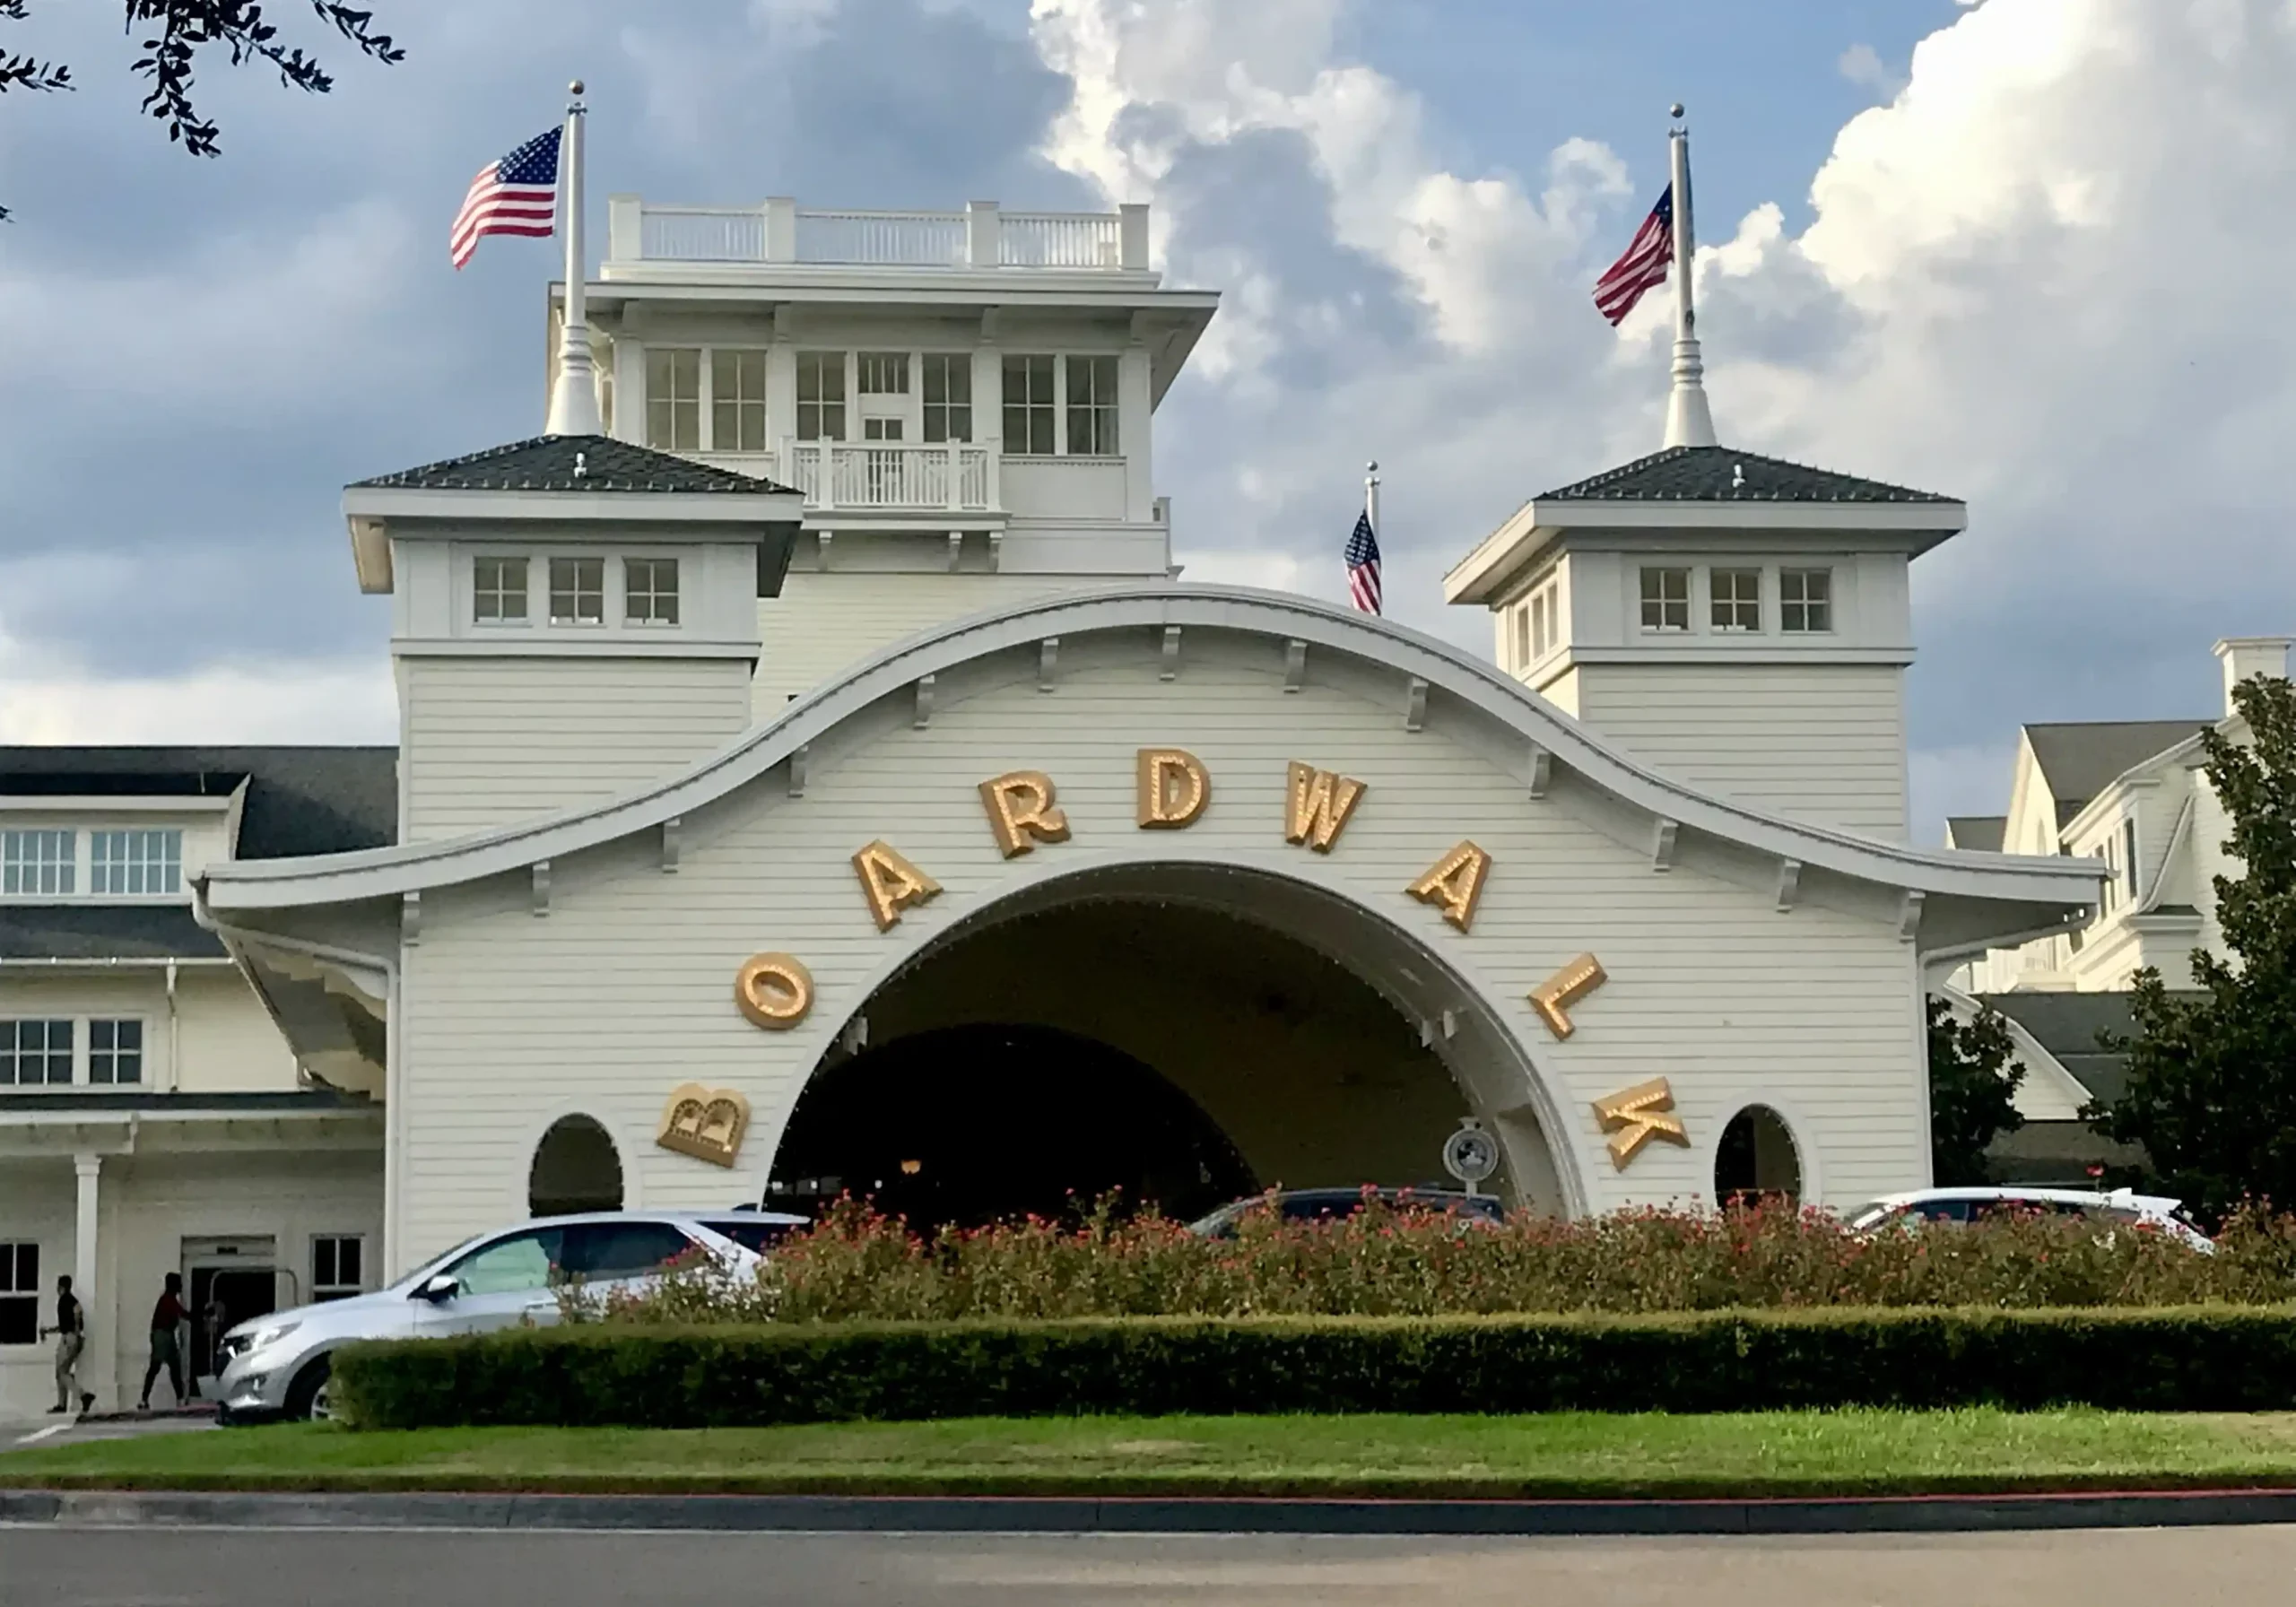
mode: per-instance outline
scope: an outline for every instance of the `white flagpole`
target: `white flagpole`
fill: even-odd
[[[1672,266],[1676,316],[1670,390],[1664,447],[1710,447],[1718,444],[1708,397],[1702,385],[1702,360],[1696,331],[1692,276],[1695,245],[1687,126],[1670,130],[1674,256]],[[1675,102],[1670,112],[1678,124],[1684,116],[1684,107]]]
[[[563,220],[566,256],[564,304],[557,375],[551,399],[545,433],[555,436],[603,434],[603,427],[597,405],[596,369],[589,341],[585,305],[587,259],[584,240],[584,192],[583,132],[587,111],[580,99],[585,86],[578,79],[569,87],[571,95],[561,146],[561,207]]]
[[[1365,482],[1365,513],[1376,539],[1379,532],[1378,490],[1380,482],[1378,477],[1378,464],[1375,460],[1368,463]]]

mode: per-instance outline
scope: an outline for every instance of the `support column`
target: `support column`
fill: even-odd
[[[104,1394],[117,1388],[117,1328],[122,1304],[118,1290],[98,1290],[98,1235],[101,1155],[84,1151],[73,1156],[75,1178],[75,1216],[73,1290],[81,1302],[89,1336],[80,1360],[81,1389]],[[41,1290],[43,1304],[48,1296]]]

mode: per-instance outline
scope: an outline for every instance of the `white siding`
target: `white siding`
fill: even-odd
[[[172,1032],[163,967],[45,974],[0,970],[0,1019],[35,1016],[74,1020],[78,1083],[85,1087],[90,1019],[134,1019],[144,1024],[142,1087],[157,1091],[179,1087],[188,1091],[292,1090],[297,1085],[295,1063],[257,995],[236,969],[217,965],[186,965],[179,968]],[[0,1110],[12,1090],[0,1089]]]
[[[236,969],[178,973],[177,1035],[181,1055],[177,1085],[190,1092],[289,1090],[298,1086],[296,1064],[279,1031],[244,977]]]

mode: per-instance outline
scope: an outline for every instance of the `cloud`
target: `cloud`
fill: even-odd
[[[1837,62],[1837,70],[1847,81],[1877,91],[1886,98],[1893,98],[1904,86],[1905,79],[1885,64],[1874,48],[1868,43],[1857,42],[1846,48]]]

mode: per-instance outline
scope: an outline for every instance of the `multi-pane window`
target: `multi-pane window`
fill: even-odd
[[[528,560],[523,557],[480,557],[474,560],[474,621],[480,622],[525,622],[528,617]]]
[[[904,352],[862,352],[857,358],[857,391],[860,395],[884,395],[905,396],[909,393],[909,355]]]
[[[1535,595],[1530,604],[1530,643],[1533,661],[1542,659],[1551,651],[1561,645],[1558,614],[1558,600],[1555,589],[1551,584]]]
[[[679,588],[678,560],[674,558],[633,558],[625,560],[625,622],[635,624],[676,625],[679,621]]]
[[[36,1345],[40,1336],[38,1313],[40,1290],[39,1246],[34,1242],[0,1242],[0,1345]]]
[[[2121,831],[2121,869],[2127,895],[2133,901],[2138,894],[2137,823],[2134,817],[2123,821]]]
[[[1072,356],[1066,359],[1067,451],[1072,455],[1112,456],[1118,455],[1118,360],[1112,356]]]
[[[1511,621],[1512,656],[1514,667],[1520,669],[1527,666],[1531,660],[1529,624],[1531,607],[1526,602],[1512,612]]]
[[[137,1084],[143,1081],[144,1023],[137,1019],[98,1020],[89,1021],[89,1081],[92,1084]]]
[[[1056,452],[1055,360],[1049,356],[1006,356],[1003,363],[1004,451],[1009,454],[1048,456]]]
[[[126,896],[170,896],[179,891],[182,831],[178,829],[98,830],[91,833],[91,892],[97,895]]]
[[[0,833],[0,894],[28,896],[61,896],[74,893],[77,834],[68,830],[12,830]]]
[[[314,1301],[322,1302],[345,1298],[361,1292],[363,1286],[363,1243],[361,1236],[352,1235],[314,1236],[312,1243],[311,1286]]]
[[[604,621],[604,561],[602,558],[552,558],[549,565],[549,618],[551,624],[598,624]]]
[[[1716,569],[1709,573],[1711,628],[1718,632],[1754,633],[1761,629],[1761,570],[1752,569]]]
[[[766,353],[754,350],[713,350],[709,355],[712,430],[710,449],[719,452],[761,452],[767,449]]]
[[[905,421],[902,418],[888,416],[873,416],[863,419],[863,439],[873,441],[899,441],[903,440]]]
[[[700,447],[701,354],[700,348],[651,348],[647,353],[648,446],[664,451],[694,451]]]
[[[1796,633],[1821,633],[1831,631],[1831,570],[1822,569],[1789,569],[1780,571],[1780,630]]]
[[[1640,571],[1640,627],[1647,631],[1687,631],[1690,625],[1690,569],[1680,568],[1644,567]]]
[[[0,1086],[31,1087],[70,1084],[73,1074],[74,1022],[70,1020],[0,1020]]]
[[[797,435],[800,439],[837,441],[846,439],[846,360],[844,352],[801,352],[797,353]]]
[[[965,353],[926,353],[922,359],[923,403],[922,438],[926,442],[971,441],[971,356]]]

